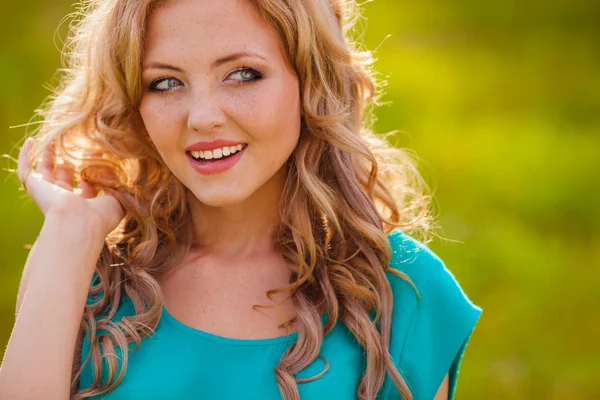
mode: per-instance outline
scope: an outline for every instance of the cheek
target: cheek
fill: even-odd
[[[161,153],[178,144],[176,138],[183,120],[182,108],[175,105],[177,104],[170,104],[156,97],[150,96],[142,99],[140,106],[140,114],[145,127],[151,139]]]
[[[262,89],[249,96],[248,104],[252,104],[243,115],[247,131],[252,132],[253,139],[262,142],[270,147],[278,147],[295,144],[299,135],[300,123],[300,107],[299,92],[296,81],[288,79],[264,85]]]

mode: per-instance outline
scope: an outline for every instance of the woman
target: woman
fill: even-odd
[[[364,112],[374,95],[368,53],[358,53],[348,38],[353,3],[340,0],[168,0],[96,0],[85,6],[70,38],[69,68],[45,113],[43,127],[20,149],[18,173],[24,187],[45,215],[44,225],[26,263],[17,302],[18,316],[0,373],[0,398],[23,399],[188,399],[324,399],[452,399],[460,360],[482,309],[472,304],[439,258],[413,236],[425,236],[432,223],[422,182],[406,153],[387,146],[366,128]]]

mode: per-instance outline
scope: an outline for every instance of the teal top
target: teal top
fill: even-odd
[[[154,334],[144,339],[138,350],[128,352],[128,366],[123,379],[113,391],[96,399],[119,400],[209,399],[230,400],[236,399],[258,400],[281,399],[273,370],[288,346],[297,339],[298,332],[285,336],[262,339],[238,339],[219,336],[187,326],[176,319],[163,307],[162,316]],[[454,277],[437,255],[420,242],[395,228],[388,236],[393,251],[390,266],[407,274],[420,292],[420,303],[410,284],[398,276],[387,273],[394,296],[390,348],[392,359],[407,382],[415,400],[429,400],[433,399],[446,374],[450,377],[449,400],[453,399],[461,360],[469,339],[482,310],[470,301]],[[320,354],[329,360],[330,366],[324,375],[313,381],[297,384],[301,400],[317,400],[328,399],[345,400],[356,399],[356,391],[365,366],[363,350],[343,322],[339,321],[333,330],[324,338]],[[388,375],[377,399],[382,400],[402,399]],[[318,359],[297,374],[298,378],[312,377],[320,373],[325,365],[322,357]],[[90,386],[93,381],[93,370],[89,362],[82,372],[79,385],[80,390]],[[133,314],[133,305],[126,299],[119,308],[116,318]],[[85,335],[82,347],[82,362],[89,351],[89,341]]]

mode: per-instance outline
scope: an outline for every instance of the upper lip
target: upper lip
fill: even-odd
[[[210,141],[205,141],[197,142],[193,144],[186,148],[186,151],[199,151],[212,150],[226,146],[236,146],[240,144],[244,145],[245,143],[242,142],[223,139],[217,139]]]

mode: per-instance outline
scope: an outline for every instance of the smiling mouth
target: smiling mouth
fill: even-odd
[[[248,144],[241,144],[236,146],[227,146],[220,148],[212,150],[198,151],[187,151],[186,153],[195,160],[199,162],[204,162],[208,163],[227,159],[237,154],[246,148]]]

